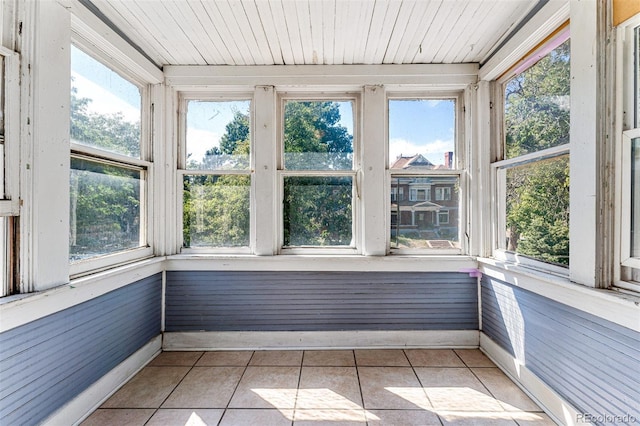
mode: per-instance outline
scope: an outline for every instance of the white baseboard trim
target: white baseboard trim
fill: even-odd
[[[479,330],[454,330],[452,331],[320,331],[298,332],[277,332],[273,331],[257,332],[170,332],[164,334],[163,349],[167,351],[186,350],[250,350],[289,349],[360,349],[383,348],[477,348],[479,344]]]
[[[101,378],[87,389],[48,418],[43,424],[52,426],[67,425],[77,425],[87,417],[123,385],[135,375],[161,351],[162,343],[162,336],[157,336],[144,346]]]
[[[557,423],[563,425],[572,426],[578,424],[578,418],[579,411],[566,401],[544,382],[534,374],[524,365],[496,343],[483,333],[480,333],[480,349],[526,393]],[[580,421],[579,425],[591,424],[585,421]]]

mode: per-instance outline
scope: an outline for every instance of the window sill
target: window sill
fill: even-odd
[[[479,268],[482,273],[492,278],[505,282],[510,285],[520,288],[569,306],[592,314],[636,331],[640,331],[640,295],[634,295],[608,289],[598,289],[578,284],[570,281],[568,276],[563,276],[491,258],[478,258]]]
[[[469,269],[477,268],[477,261],[472,256],[449,255],[404,255],[382,256],[340,255],[288,255],[266,256],[244,255],[198,254],[181,254],[166,257],[166,270],[244,270],[265,271],[269,270],[278,271],[344,271],[403,272],[460,272]]]

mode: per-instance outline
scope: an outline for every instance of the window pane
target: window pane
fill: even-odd
[[[414,100],[389,100],[389,164],[391,169],[411,169],[418,170],[441,169],[455,169],[455,142],[456,114],[455,99],[416,99]]]
[[[71,51],[71,138],[73,142],[137,158],[140,158],[140,143],[141,97],[139,88],[116,73],[80,50],[72,46]]]
[[[234,247],[249,246],[250,230],[250,176],[226,175],[185,175],[183,181],[183,247]]]
[[[507,169],[506,174],[506,246],[507,250],[532,257],[542,261],[564,265],[569,265],[569,155],[557,157]]]
[[[394,176],[391,180],[391,193],[409,193],[408,200],[403,197],[391,198],[391,248],[402,249],[416,249],[459,248],[459,176],[433,177],[402,177]]]
[[[353,242],[352,219],[353,183],[353,177],[284,177],[284,246],[351,246]]]
[[[73,157],[71,157],[70,189],[70,260],[75,261],[116,252],[141,246],[141,181],[145,172]]]
[[[570,41],[567,40],[529,68],[514,77],[505,84],[504,103],[505,141],[505,158],[510,158],[552,147],[569,143],[570,68]]]
[[[284,118],[284,168],[290,170],[349,170],[353,168],[353,104],[349,101],[287,101],[285,105]]]
[[[631,148],[631,228],[631,257],[640,257],[640,138],[632,139]]]
[[[251,105],[249,100],[231,101],[194,101],[187,102],[186,168],[193,170],[232,170],[247,170],[250,166],[251,127],[250,120],[250,111]]]

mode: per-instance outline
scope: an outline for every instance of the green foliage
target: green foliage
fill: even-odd
[[[72,157],[71,162],[70,187],[70,259],[77,260],[137,247],[140,243],[141,193],[141,172],[136,170],[79,158]],[[140,153],[140,136],[139,123],[130,123],[125,121],[121,114],[104,115],[88,112],[87,108],[91,100],[87,98],[78,98],[76,89],[72,87],[71,98],[71,137],[80,143],[107,150],[137,157]]]
[[[551,263],[568,264],[569,258],[569,162],[567,156],[512,168],[507,171],[507,249]],[[505,111],[506,157],[510,158],[564,144],[569,143],[569,89],[570,85],[569,46],[568,40],[537,63],[508,82],[505,89]]]

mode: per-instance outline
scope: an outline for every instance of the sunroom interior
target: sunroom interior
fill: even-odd
[[[640,4],[632,0],[3,0],[0,6],[0,138],[2,196],[0,200],[0,424],[79,424],[162,351],[393,349],[479,349],[558,424],[634,424],[640,419],[640,233],[634,233],[640,218]]]

